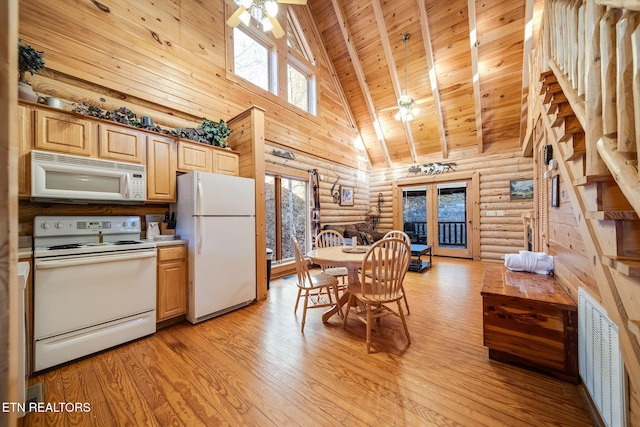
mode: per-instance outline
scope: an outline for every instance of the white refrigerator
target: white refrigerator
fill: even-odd
[[[187,319],[193,324],[247,305],[256,299],[255,197],[255,183],[253,179],[195,171],[177,177],[176,234],[189,241],[189,308]]]

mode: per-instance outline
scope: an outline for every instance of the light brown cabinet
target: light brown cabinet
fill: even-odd
[[[214,151],[214,159],[213,161],[214,165],[213,172],[223,174],[229,175],[238,176],[239,172],[239,158],[238,154],[230,152],[218,151]]]
[[[92,122],[67,114],[41,109],[35,110],[35,139],[33,148],[42,150],[59,152],[69,154],[88,156],[92,156]]]
[[[238,153],[199,143],[194,143],[180,140],[178,143],[178,164],[177,169],[181,172],[200,171],[217,173],[238,176],[239,172],[239,157]]]
[[[213,160],[212,151],[209,146],[202,144],[189,142],[180,140],[178,143],[178,162],[177,169],[182,172],[196,171],[213,172]]]
[[[172,138],[164,137],[157,135],[149,135],[146,142],[147,146],[147,201],[172,202],[176,202],[176,146],[175,142]]]
[[[158,247],[157,282],[157,322],[161,322],[187,313],[188,309],[188,283],[187,244],[182,245],[162,246]]]
[[[18,149],[19,153],[18,164],[18,197],[29,197],[31,193],[31,180],[30,153],[33,140],[33,124],[31,116],[32,109],[20,105],[18,108]]]
[[[132,129],[123,126],[100,123],[98,125],[99,133],[98,146],[99,150],[98,154],[100,158],[110,160],[141,164],[145,164],[145,155],[146,133]]]

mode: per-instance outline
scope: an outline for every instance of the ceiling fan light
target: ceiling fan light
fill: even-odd
[[[269,21],[268,17],[265,16],[261,21],[262,27],[263,27],[263,31],[267,32],[273,29],[273,24]]]
[[[247,10],[246,10],[240,14],[239,18],[243,24],[248,25],[249,25],[251,17],[251,16]]]
[[[247,9],[249,9],[253,4],[253,0],[240,0],[239,3],[239,4]]]
[[[265,11],[267,15],[271,17],[275,17],[277,15],[278,11],[278,3],[275,1],[271,0],[267,0],[264,4]]]

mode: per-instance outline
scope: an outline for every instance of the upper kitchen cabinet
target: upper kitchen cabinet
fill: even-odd
[[[239,155],[236,153],[229,152],[222,150],[217,150],[212,154],[214,154],[213,163],[213,172],[223,174],[229,175],[238,176],[239,172]]]
[[[204,144],[191,142],[180,140],[178,143],[178,171],[183,172],[198,171],[218,173],[223,174],[237,176],[239,175],[239,154],[233,151],[227,150]]]
[[[31,169],[29,159],[29,155],[33,141],[33,133],[32,129],[33,125],[31,113],[31,108],[20,105],[18,107],[18,150],[19,154],[18,163],[18,169],[19,173],[18,180],[18,197],[29,197],[31,192],[30,179]]]
[[[198,171],[209,172],[213,172],[213,157],[211,148],[207,145],[180,140],[178,143],[178,170],[182,172]]]
[[[54,151],[63,153],[87,156],[91,156],[92,152],[92,122],[74,116],[74,115],[43,109],[37,109],[35,112],[35,139],[33,148],[49,151]]]
[[[132,129],[123,126],[101,123],[98,125],[99,131],[99,157],[105,159],[128,162],[133,163],[144,164],[145,158],[145,142],[146,133]]]
[[[152,202],[175,202],[176,198],[176,144],[174,139],[157,135],[147,135],[147,201]]]

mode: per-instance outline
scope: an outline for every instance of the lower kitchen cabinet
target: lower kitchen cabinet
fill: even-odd
[[[157,306],[156,311],[158,323],[187,313],[188,309],[188,260],[187,256],[188,252],[186,243],[180,245],[160,246],[158,248],[157,283]]]

